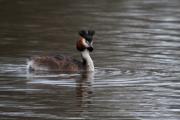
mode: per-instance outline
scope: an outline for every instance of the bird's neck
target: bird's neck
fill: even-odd
[[[83,62],[86,66],[87,71],[94,71],[94,64],[91,58],[88,50],[85,50],[81,52],[81,57],[82,55]]]

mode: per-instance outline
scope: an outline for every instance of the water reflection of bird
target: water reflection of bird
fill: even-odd
[[[81,30],[79,33],[80,37],[81,36],[79,40],[77,41],[76,46],[77,50],[81,52],[82,61],[79,61],[71,57],[61,55],[53,56],[38,56],[30,58],[28,61],[27,67],[28,71],[35,71],[40,70],[45,71],[94,71],[94,64],[90,56],[90,54],[88,53],[93,51],[93,35],[96,33],[92,30],[87,30],[89,31]]]
[[[77,85],[76,87],[77,89],[76,88],[77,97],[84,97],[89,95],[92,94],[92,90],[90,89],[92,89],[92,85],[94,77],[94,73],[92,72],[84,72],[81,74],[81,78],[80,79],[76,81]]]
[[[78,80],[76,82],[77,86],[76,84],[76,95],[78,103],[78,106],[80,110],[81,108],[81,113],[85,113],[87,112],[85,108],[87,108],[87,106],[92,104],[91,101],[92,103],[92,99],[91,99],[93,92],[93,86],[94,76],[94,72],[84,72],[81,74],[81,78]]]

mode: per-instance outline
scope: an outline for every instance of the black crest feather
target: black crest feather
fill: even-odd
[[[81,30],[80,32],[79,30],[79,35],[83,37],[87,34],[85,30]]]
[[[88,34],[92,36],[96,33],[95,32],[94,30],[88,30]]]
[[[84,38],[88,41],[91,42],[93,38],[93,36],[95,33],[95,31],[93,30],[86,30],[88,31],[84,30],[80,30],[82,31],[79,31],[79,35]]]

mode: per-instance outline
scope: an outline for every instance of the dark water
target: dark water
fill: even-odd
[[[0,120],[57,120],[82,120],[86,119],[91,120],[180,120],[180,1],[175,0],[88,0],[20,0],[0,0]],[[94,43],[95,49],[92,55],[95,65],[95,73],[42,73],[26,74],[26,59],[30,56],[42,54],[57,54],[61,53],[70,55],[80,59],[79,54],[75,49],[75,42],[78,38],[77,31],[81,29],[92,29],[96,30],[96,34]]]

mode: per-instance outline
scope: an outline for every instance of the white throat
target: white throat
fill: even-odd
[[[91,58],[88,50],[85,50],[81,52],[82,57],[86,62],[86,66],[88,71],[94,71],[94,64]]]

